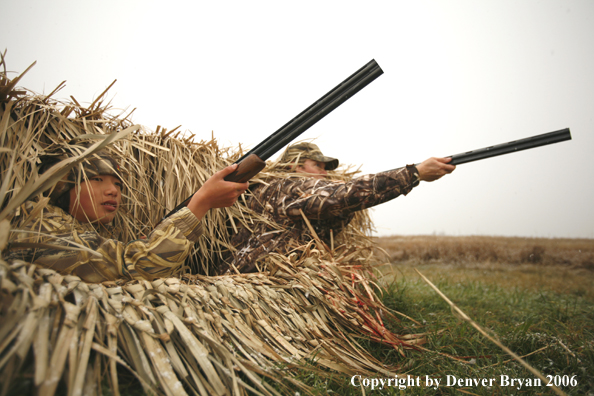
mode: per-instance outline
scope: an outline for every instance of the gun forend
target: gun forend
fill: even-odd
[[[266,162],[264,161],[255,154],[250,154],[238,163],[238,166],[235,171],[225,177],[224,180],[239,183],[243,183],[248,181],[261,171],[266,165]]]
[[[561,130],[534,136],[493,146],[449,156],[453,159],[448,164],[456,165],[501,155],[552,144],[572,139],[569,128],[566,128]]]

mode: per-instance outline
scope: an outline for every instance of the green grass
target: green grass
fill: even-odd
[[[502,343],[520,356],[531,354],[524,359],[544,375],[560,381],[573,379],[575,386],[560,386],[567,395],[594,395],[594,299],[587,293],[569,287],[560,293],[553,276],[550,283],[542,281],[542,271],[530,271],[523,284],[506,281],[511,278],[516,279],[515,271],[527,271],[519,268],[493,270],[460,268],[437,269],[434,265],[422,264],[417,267],[463,311],[481,326],[497,336]],[[419,352],[409,351],[403,360],[393,349],[370,342],[362,341],[377,358],[389,365],[399,364],[405,367],[403,373],[424,378],[441,379],[439,389],[427,388],[423,382],[403,390],[392,387],[371,389],[371,379],[363,394],[361,387],[352,386],[349,378],[334,378],[330,380],[311,374],[304,374],[300,379],[315,388],[314,393],[345,395],[379,394],[416,395],[432,394],[445,395],[529,395],[554,394],[552,388],[545,386],[519,386],[502,386],[501,377],[506,376],[510,380],[529,379],[535,384],[535,376],[509,356],[470,325],[453,314],[448,304],[407,266],[395,279],[388,277],[387,290],[383,298],[386,305],[416,320],[419,324],[408,321],[388,323],[389,328],[397,333],[432,333],[423,347],[431,351]],[[446,385],[447,376],[465,379],[492,380],[491,386]],[[593,277],[593,273],[579,273],[578,278]],[[446,355],[462,358],[463,363]],[[539,284],[535,284],[535,279],[540,279]]]

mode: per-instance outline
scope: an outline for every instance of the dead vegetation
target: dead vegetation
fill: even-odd
[[[560,266],[585,269],[594,271],[594,239],[560,239],[480,236],[433,236],[395,236],[376,238],[377,245],[388,253],[390,262],[396,264],[427,263],[438,263],[451,264],[496,263],[513,265],[528,264],[534,264],[544,266]]]
[[[152,131],[129,121],[130,114],[113,114],[104,92],[87,107],[75,99],[63,101],[53,99],[62,85],[45,97],[15,87],[21,76],[9,80],[3,60],[0,64],[0,303],[0,394],[95,394],[107,387],[110,394],[119,395],[121,371],[130,372],[142,391],[161,395],[206,394],[229,395],[294,393],[295,388],[307,391],[309,387],[297,379],[301,366],[327,377],[357,373],[393,375],[400,366],[385,366],[359,344],[360,337],[380,342],[402,355],[422,339],[398,335],[385,328],[380,314],[388,311],[376,294],[371,267],[376,261],[368,234],[369,220],[363,212],[331,248],[316,240],[296,248],[289,256],[270,254],[276,266],[273,273],[208,276],[213,258],[230,247],[229,238],[238,223],[249,224],[260,219],[240,202],[232,207],[209,212],[203,221],[207,225],[190,262],[177,276],[153,281],[124,279],[98,284],[87,283],[78,278],[18,260],[4,260],[17,232],[9,222],[26,200],[35,202],[40,211],[49,202],[41,194],[95,152],[106,148],[129,172],[124,179],[126,206],[117,216],[111,229],[97,230],[106,236],[125,243],[151,231],[164,214],[199,188],[208,177],[242,154],[240,149],[219,147],[215,139],[196,142],[192,135],[162,128]],[[40,176],[38,172],[39,157],[52,145],[67,144],[72,140],[91,139],[95,143],[82,154],[60,162]],[[273,388],[266,379],[276,382]]]

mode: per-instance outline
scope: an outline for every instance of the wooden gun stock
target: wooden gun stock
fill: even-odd
[[[238,166],[235,171],[225,177],[224,180],[239,183],[243,183],[248,181],[261,171],[266,166],[266,162],[261,159],[255,154],[251,154],[245,158],[238,163]]]

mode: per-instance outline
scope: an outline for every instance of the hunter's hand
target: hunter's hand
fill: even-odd
[[[429,182],[437,180],[445,175],[450,173],[454,171],[456,167],[455,165],[450,165],[447,163],[451,161],[451,157],[441,158],[432,157],[422,162],[421,164],[417,165],[417,169],[419,173],[420,180]]]
[[[212,208],[219,208],[232,206],[237,201],[238,197],[247,190],[249,183],[238,183],[225,181],[224,177],[233,172],[237,167],[236,163],[212,175],[193,196],[187,206],[194,214],[198,219],[202,219],[205,213]]]

